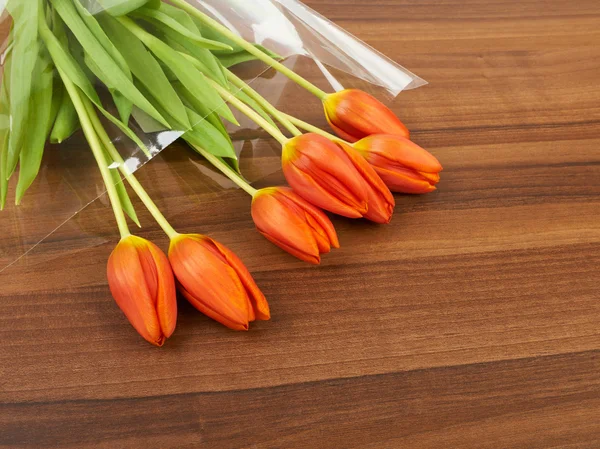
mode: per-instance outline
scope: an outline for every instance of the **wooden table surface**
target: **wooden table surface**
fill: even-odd
[[[425,87],[400,94],[393,107],[413,131],[414,140],[437,155],[446,169],[438,192],[420,197],[397,196],[397,213],[391,225],[384,227],[334,218],[344,248],[325,257],[321,268],[304,265],[266,242],[252,227],[248,199],[241,190],[218,188],[229,185],[206,169],[200,159],[177,143],[139,171],[142,181],[180,232],[207,232],[239,253],[272,303],[273,321],[254,325],[249,333],[233,333],[202,316],[182,301],[177,331],[162,349],[154,349],[137,336],[111,299],[105,280],[105,263],[118,238],[106,200],[96,201],[0,275],[0,446],[14,448],[311,448],[578,448],[600,448],[600,3],[596,0],[371,0],[311,0],[306,3],[431,82]],[[80,139],[48,151],[42,181],[19,210],[4,211],[16,228],[2,227],[3,262],[32,245],[57,220],[49,211],[67,197],[65,185],[87,172],[84,166],[68,166],[73,154],[87,151]],[[283,182],[275,147],[263,141],[255,147],[255,158],[244,157],[244,169],[265,186]],[[285,107],[318,125],[325,125],[319,106],[288,85]],[[140,213],[145,227],[138,233],[166,247],[167,242],[147,214]],[[55,172],[65,164],[71,178]]]

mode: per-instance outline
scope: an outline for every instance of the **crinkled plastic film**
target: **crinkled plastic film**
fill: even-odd
[[[78,132],[60,144],[46,144],[39,174],[24,196],[20,206],[13,205],[18,171],[11,177],[5,210],[0,213],[0,273],[14,266],[30,268],[45,263],[67,252],[77,252],[118,238],[116,225],[112,235],[96,233],[93,225],[95,221],[114,221],[102,180],[91,152],[82,132]],[[422,86],[425,82],[297,0],[186,0],[191,4],[207,13],[250,42],[260,44],[282,56],[285,64],[328,91],[357,86],[380,96],[395,97],[403,90]],[[172,157],[188,159],[188,165],[179,164],[169,172],[169,184],[180,186],[180,201],[156,202],[177,228],[176,217],[197,206],[197,201],[233,189],[235,185],[214,169],[199,155],[184,145],[176,145],[177,156],[164,151],[181,136],[182,131],[166,130],[155,122],[139,120],[135,110],[129,125],[151,154],[147,154],[107,120],[102,121],[130,171],[136,172],[154,157],[164,170]],[[254,123],[231,108],[241,126],[227,125],[246,178],[253,183],[279,170],[280,145],[260,131]],[[258,61],[236,65],[232,70],[280,110],[302,116],[303,108],[321,108],[319,101],[306,92],[306,102],[301,105],[290,103],[289,98],[296,98],[301,87]],[[87,0],[82,2],[92,15],[105,14],[105,8],[116,10],[137,3],[142,7],[145,0]],[[9,37],[12,19],[4,10],[0,27],[2,39],[2,67],[12,46]],[[70,246],[52,244],[62,234],[85,236]],[[96,86],[103,103],[112,114],[118,114],[106,89]],[[9,126],[11,118],[7,111],[2,111],[2,126]],[[146,185],[152,193],[159,190],[159,186]],[[128,191],[138,210],[143,207]],[[211,232],[199,222],[198,231]],[[146,175],[141,181],[152,182],[152,175]],[[39,253],[39,245],[43,245],[43,258]],[[142,226],[149,224],[146,216]],[[85,211],[86,219],[80,219]]]

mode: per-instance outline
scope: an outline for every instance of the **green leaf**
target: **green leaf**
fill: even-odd
[[[8,190],[7,160],[8,154],[8,145],[10,129],[10,112],[9,95],[10,76],[12,56],[12,49],[6,53],[4,68],[4,74],[2,80],[2,85],[0,88],[0,210],[4,209],[6,199]],[[12,32],[9,38],[12,42]]]
[[[46,131],[46,136],[49,136],[58,115],[59,110],[62,103],[62,100],[65,94],[64,86],[60,80],[59,77],[55,77],[53,88],[53,92],[51,100],[52,102],[51,104],[50,119],[48,122],[48,127]]]
[[[185,46],[181,44],[174,38],[163,33],[164,42],[169,45],[172,49],[176,51],[183,56],[198,70],[212,79],[214,79],[219,76],[218,72],[211,73],[211,70],[200,60],[192,55],[190,51],[187,50]]]
[[[111,39],[123,55],[127,58],[130,68],[135,76],[147,89],[168,114],[175,119],[178,124],[177,128],[183,131],[191,127],[184,107],[182,103],[160,65],[140,40],[118,21],[110,16],[100,17],[100,22]]]
[[[182,136],[184,140],[201,147],[213,155],[237,160],[237,156],[229,140],[224,137],[222,133],[209,122],[188,108],[188,113],[193,126],[191,130],[187,132]]]
[[[197,46],[211,50],[229,50],[232,48],[225,44],[207,39],[201,36],[197,31],[195,32],[189,29],[170,16],[158,10],[147,8],[140,8],[131,14],[131,16],[145,20],[159,28],[167,27],[172,31],[180,35],[179,37],[193,41]]]
[[[207,120],[225,136],[229,141],[231,145],[232,145],[229,135],[219,116],[216,112],[212,111],[198,98],[193,95],[179,82],[174,82],[173,86],[183,101],[186,107],[193,110],[199,116]]]
[[[241,49],[243,50],[233,53],[219,53],[213,52],[218,59],[224,67],[228,68],[244,62],[253,61],[258,59],[258,58],[245,50]],[[254,45],[259,49],[268,55],[275,59],[279,60],[283,59],[279,55],[271,51],[260,45]]]
[[[164,119],[152,105],[137,89],[133,83],[87,27],[77,12],[71,0],[50,0],[65,23],[89,56],[94,59],[97,65],[102,68],[102,72],[110,79],[110,84],[124,96],[134,104],[160,122],[167,125]]]
[[[225,54],[217,55],[217,57],[226,69],[242,63],[258,59],[253,55],[244,50],[240,52],[229,54]]]
[[[133,119],[134,119],[143,132],[148,134],[150,133],[165,132],[165,127],[161,124],[156,121],[149,116],[138,108],[134,107],[132,114]]]
[[[0,129],[0,158],[2,158],[2,162],[0,162],[0,175],[3,177],[0,180],[0,210],[4,210],[8,189],[8,180],[5,173],[6,171],[7,160],[6,159],[8,147],[8,141],[9,137],[8,128]]]
[[[80,123],[75,109],[69,96],[65,92],[62,96],[57,115],[50,136],[50,142],[54,144],[61,143],[73,135],[80,127]]]
[[[244,62],[256,60],[256,56],[251,54],[246,51],[239,51],[241,52],[219,55],[217,57],[223,66],[227,68],[243,63]]]
[[[117,90],[111,90],[111,94],[114,102],[119,112],[119,117],[123,123],[128,123],[130,118],[133,107],[133,103],[125,97]]]
[[[231,47],[231,50],[218,50],[214,51],[215,54],[222,53],[236,53],[241,51],[244,49],[240,45],[233,41],[225,37],[217,31],[207,26],[203,23],[197,18],[192,16],[192,20],[205,38],[223,43]]]
[[[176,82],[179,80],[178,79],[174,72],[165,64],[161,61],[159,61],[159,64],[170,83]]]
[[[180,136],[187,141],[195,144],[218,156],[232,159],[237,166],[237,156],[228,135],[224,136],[222,132],[210,122],[195,112],[191,109],[186,107],[186,111],[192,124],[192,128]],[[157,104],[157,108],[169,119],[171,119]],[[144,92],[144,87],[139,88]]]
[[[175,83],[174,86],[187,107],[196,114],[196,118],[200,117],[209,122],[216,130],[220,132],[224,140],[219,145],[226,145],[229,149],[221,151],[226,151],[230,156],[226,156],[231,158],[234,167],[239,173],[239,164],[237,156],[231,156],[232,155],[236,155],[234,146],[230,136],[219,116],[215,112],[211,112],[204,104],[191,94],[189,92],[184,86],[179,83]]]
[[[77,63],[73,57],[49,28],[45,20],[38,20],[40,33],[49,52],[56,66],[62,70],[65,74],[92,102],[105,117],[119,128],[122,132],[139,146],[147,155],[151,154],[143,143],[128,126],[104,109],[98,95],[84,71]],[[59,37],[62,33],[60,29],[56,31]]]
[[[95,76],[103,83],[104,83],[109,90],[119,113],[120,118],[123,123],[128,123],[134,104],[121,94],[111,83],[110,79],[89,55],[86,52],[84,56],[84,61],[86,65]]]
[[[199,28],[196,24],[191,16],[185,11],[179,8],[174,6],[167,3],[161,2],[160,11],[168,15],[185,27],[190,31],[196,34],[202,35]]]
[[[181,39],[177,34],[168,28],[161,26],[156,26],[157,30],[162,32],[165,42],[173,49],[192,57],[197,60],[200,65],[197,66],[201,72],[225,87],[227,86],[227,81],[221,69],[219,61],[208,49],[202,48],[191,41],[185,39]]]
[[[127,77],[131,80],[132,76],[127,63],[125,59],[107,35],[94,15],[90,14],[88,10],[80,3],[80,0],[72,0],[81,18],[87,27],[102,46],[123,71]]]
[[[208,116],[217,111],[211,110],[204,105],[201,99],[191,94],[188,89],[184,87],[182,91],[176,87],[178,91],[180,96],[185,95],[188,102],[192,104],[194,109],[202,112],[203,116]],[[202,72],[203,71],[203,67],[202,63],[193,57],[185,53],[180,54],[184,57]],[[235,125],[239,126],[237,119],[234,123]],[[228,81],[226,88],[229,88],[229,83]],[[175,82],[173,86],[176,86]]]
[[[183,39],[167,27],[155,24],[156,29],[163,33],[169,45],[178,51],[183,52],[194,57],[201,62],[204,68],[203,73],[220,83],[223,87],[227,87],[227,82],[226,77],[220,69],[219,64],[215,57],[208,49],[198,45],[194,42]],[[166,3],[162,3],[160,11],[170,16],[192,33],[202,36],[200,29],[195,23],[191,16],[187,12]],[[228,48],[221,51],[229,52],[234,49],[227,44],[223,44]],[[211,43],[220,41],[210,39]]]
[[[19,175],[16,191],[16,205],[20,204],[24,194],[36,178],[40,168],[51,115],[54,72],[54,67],[49,57],[43,52],[39,57],[33,73],[32,95],[30,101],[29,127],[20,156]]]
[[[14,24],[12,34],[14,41],[12,52],[13,58],[10,74],[10,95],[9,102],[11,122],[11,131],[9,136],[7,160],[5,177],[10,177],[15,170],[19,157],[29,126],[28,121],[32,82],[32,76],[40,50],[38,39],[37,22],[41,3],[36,0],[27,2],[10,1],[6,6],[13,19]]]
[[[76,111],[60,77],[58,77],[58,84],[63,95],[60,98],[60,102],[50,135],[50,143],[61,143],[75,133],[80,127],[80,123]],[[68,39],[62,22],[56,11],[53,11],[53,29],[59,42],[66,47],[68,46]],[[53,100],[59,97],[55,94]]]
[[[192,94],[197,96],[202,99],[210,109],[216,111],[226,119],[236,123],[236,120],[228,106],[210,84],[202,73],[190,64],[185,57],[154,36],[148,33],[136,24],[132,20],[125,17],[120,17],[119,21],[141,40],[154,54],[158,58],[168,65],[181,82]]]
[[[128,14],[133,11],[145,5],[148,5],[152,7],[158,7],[158,1],[154,0],[96,0],[104,9],[109,14],[113,16],[120,16]]]
[[[130,82],[133,78],[127,63],[122,55],[108,37],[96,19],[87,9],[83,7],[79,0],[72,0],[80,16],[88,28],[101,45],[119,66]],[[115,104],[119,112],[121,120],[125,123],[128,123],[133,105],[134,104],[113,86],[109,88]],[[95,75],[99,79],[109,87],[110,79],[102,71],[100,67],[90,55],[86,52],[85,57],[86,64]]]

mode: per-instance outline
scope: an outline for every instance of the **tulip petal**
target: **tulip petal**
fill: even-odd
[[[331,248],[329,238],[326,232],[312,216],[311,213],[315,213],[315,215],[329,222],[329,226],[333,229],[333,226],[321,210],[318,209],[296,194],[290,189],[283,195],[279,195],[280,199],[285,205],[288,210],[295,210],[297,214],[294,221],[298,223],[295,225],[301,227],[303,231],[310,239],[310,250],[308,251],[298,248],[301,251],[312,255],[319,259],[320,253],[329,253]],[[283,228],[289,231],[289,226]]]
[[[332,126],[341,137],[352,142],[373,134],[392,134],[409,138],[410,134],[406,127],[390,109],[370,94],[357,89],[347,89],[342,91],[328,95],[324,101],[326,116]]]
[[[199,311],[203,314],[225,326],[233,330],[242,331],[247,331],[249,328],[249,324],[247,320],[236,321],[232,320],[230,316],[225,316],[221,314],[216,310],[212,309],[208,304],[198,301],[196,297],[185,289],[184,287],[180,285],[179,289],[183,296]]]
[[[392,191],[404,193],[417,194],[427,193],[435,190],[435,186],[440,180],[439,172],[443,169],[438,160],[427,151],[409,140],[399,136],[379,134],[367,137],[352,145],[375,169],[385,183]]]
[[[167,338],[171,337],[176,327],[177,315],[177,306],[176,289],[174,277],[169,261],[165,254],[155,245],[151,243],[148,248],[153,257],[157,272],[161,274],[158,277],[156,297],[156,309],[161,328],[164,335]]]
[[[231,267],[238,275],[247,293],[256,315],[256,319],[261,320],[268,320],[271,318],[270,313],[270,308],[264,295],[257,285],[250,273],[246,267],[236,254],[220,243],[214,240],[210,239],[212,243],[220,252],[225,258]]]
[[[335,174],[322,170],[311,162],[302,160],[298,160],[295,166],[308,175],[318,184],[319,184],[332,195],[344,203],[359,209],[363,203],[364,193],[360,190],[360,195],[356,195],[351,189],[353,186],[338,177],[339,173]]]
[[[313,178],[318,182],[325,176],[335,183],[336,192],[338,191],[346,197],[353,197],[359,200],[364,198],[364,184],[360,178],[356,176],[352,163],[348,158],[345,152],[340,149],[334,142],[322,136],[314,134],[306,134],[298,137],[297,150],[299,154],[305,158],[298,157],[295,165],[310,174],[313,169],[314,172]]]
[[[289,246],[282,242],[274,239],[268,234],[259,231],[265,238],[288,253],[303,261],[316,265],[320,264],[320,253],[314,254],[305,253],[291,246]]]
[[[434,173],[418,172],[418,174],[429,181],[433,184],[436,184],[440,182],[440,177],[439,173]]]
[[[310,214],[306,213],[305,216],[306,221],[313,230],[314,231],[313,236],[315,239],[320,253],[329,253],[331,250],[331,244],[329,239],[323,228],[316,221]]]
[[[314,231],[326,237],[332,247],[339,248],[339,241],[334,227],[331,221],[323,211],[305,200],[290,189],[283,189],[279,189],[287,198],[295,203],[304,210],[307,220],[307,221]]]
[[[417,171],[429,173],[439,173],[443,168],[438,159],[426,150],[410,140],[400,136],[382,134],[366,137],[353,146],[362,153],[372,165],[384,167],[404,167]]]
[[[348,133],[338,126],[335,123],[326,112],[326,117],[328,122],[330,126],[339,137],[344,140],[348,142],[353,143],[359,141],[361,137],[365,134],[352,128],[346,124],[345,126],[351,129],[352,134]]]
[[[146,283],[146,278],[137,248],[140,244],[135,236],[129,236],[121,241],[110,256],[107,267],[107,274],[110,290],[117,304],[140,335],[149,342],[157,346],[163,346],[165,337],[162,332],[155,307],[155,302]]]
[[[157,298],[158,284],[158,276],[155,261],[152,253],[146,245],[140,245],[136,244],[135,246],[141,267],[145,280],[145,284],[148,289],[149,295],[155,302]],[[149,243],[148,241],[143,243]]]
[[[390,222],[395,208],[395,201],[393,196],[389,189],[374,169],[361,155],[361,154],[348,145],[341,142],[336,142],[346,153],[358,171],[367,182],[368,184],[369,203],[368,204],[369,208],[365,218],[380,224],[386,224]]]
[[[229,321],[236,323],[246,323],[249,315],[247,293],[234,269],[228,265],[226,258],[216,249],[213,241],[207,237],[198,235],[184,235],[173,239],[169,253],[169,258],[174,272],[179,282],[188,295],[187,297],[194,306],[204,313],[202,309],[207,308],[217,313]]]
[[[349,142],[355,142],[368,135],[364,131],[353,126],[354,118],[349,116],[350,110],[344,109],[343,98],[339,93],[336,97],[335,93],[331,98],[324,101],[326,119],[338,136]],[[344,102],[349,104],[349,101]]]
[[[268,239],[280,247],[279,242],[287,247],[291,247],[296,248],[299,252],[314,255],[319,255],[319,250],[316,242],[311,230],[303,219],[304,211],[285,196],[275,193],[259,193],[253,201],[252,208],[252,216],[257,227],[262,234],[267,234],[272,238]]]
[[[436,190],[436,187],[428,179],[422,178],[412,171],[388,170],[384,168],[375,167],[375,169],[381,178],[392,191],[401,193],[412,194],[425,194]]]
[[[349,205],[332,196],[320,185],[311,177],[292,165],[284,166],[284,175],[289,183],[299,195],[316,206],[336,214],[350,218],[361,218],[367,210],[366,201],[353,205]]]

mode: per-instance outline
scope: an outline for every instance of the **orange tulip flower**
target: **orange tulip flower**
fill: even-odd
[[[395,206],[395,200],[390,190],[383,181],[371,165],[351,146],[338,140],[336,144],[343,149],[346,154],[352,161],[357,170],[366,182],[367,186],[368,204],[368,212],[364,214],[364,218],[380,224],[388,224],[391,220]]]
[[[340,137],[349,142],[354,142],[373,134],[391,134],[409,138],[410,134],[406,127],[390,109],[374,97],[359,89],[347,89],[339,92],[327,95],[324,100],[325,114],[330,125]]]
[[[283,147],[282,161],[283,171],[288,183],[298,194],[311,203],[321,208],[337,214],[351,218],[361,218],[368,210],[368,196],[366,183],[350,159],[340,147],[331,141],[321,136],[314,134],[305,134],[289,140]]]
[[[248,330],[250,322],[257,320],[270,320],[270,313],[268,303],[245,266],[237,256],[227,248],[207,236],[191,234],[180,235],[172,239],[169,254],[169,259],[176,277],[179,282],[179,289],[189,302],[202,313],[234,330]]]
[[[436,185],[440,179],[440,173],[443,169],[438,160],[430,153],[408,139],[398,136],[381,134],[367,137],[354,144],[354,148],[372,165],[381,178],[390,189],[395,192],[414,194],[423,194],[436,190]]]
[[[320,254],[329,253],[332,246],[339,249],[339,242],[333,225],[323,211],[309,203],[289,188],[283,187],[274,187],[260,190],[255,194],[252,204],[252,216],[258,230],[270,241],[284,250],[304,261],[315,264],[320,264]]]
[[[165,340],[173,334],[176,325],[177,313],[176,291],[174,277],[168,260],[164,253],[150,241],[131,235],[121,240],[109,258],[107,270],[108,283],[113,297],[130,322],[140,335],[149,342],[157,346],[162,346]]]
[[[391,218],[394,206],[393,196],[374,170],[353,148],[345,144],[335,142],[316,134],[310,133],[292,138],[284,145],[282,162],[284,174],[291,187],[306,200],[325,210],[351,218],[364,217],[379,223],[387,223]]]

